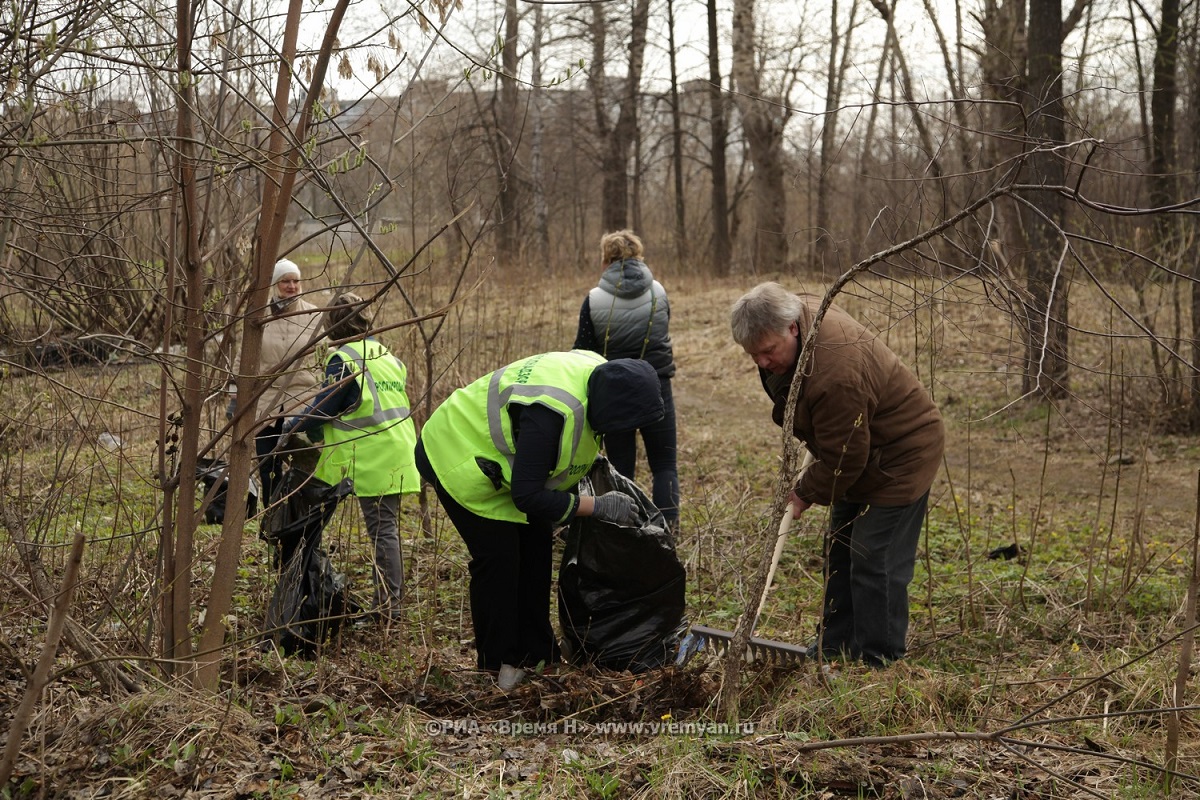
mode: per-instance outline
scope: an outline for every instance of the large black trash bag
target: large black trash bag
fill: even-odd
[[[273,545],[275,562],[279,569],[276,587],[269,604],[266,619],[266,634],[287,654],[312,655],[327,638],[335,635],[344,617],[361,611],[352,597],[347,576],[334,570],[328,555],[321,547],[322,533],[341,499],[352,492],[352,484],[348,480],[332,486],[317,480],[304,470],[289,469],[273,492],[273,501],[262,523],[260,535]]]
[[[686,576],[663,516],[637,484],[618,473],[605,459],[599,459],[579,488],[597,495],[617,489],[637,499],[642,524],[637,528],[626,528],[590,517],[577,517],[568,529],[564,554],[559,572],[558,597],[560,623],[573,661],[593,663],[603,668],[639,672],[669,664],[688,626],[685,617]]]
[[[228,466],[226,462],[219,459],[201,458],[197,460],[196,479],[204,486],[204,496],[217,487],[210,504],[204,509],[205,524],[219,524],[223,522],[226,508],[228,484]],[[257,512],[258,498],[258,488],[252,476],[248,487],[246,519],[252,518]]]

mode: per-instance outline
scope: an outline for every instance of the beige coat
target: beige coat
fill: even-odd
[[[908,505],[929,490],[941,463],[945,432],[939,411],[921,382],[881,340],[841,309],[831,306],[819,328],[813,357],[797,403],[794,431],[817,459],[795,488],[800,499],[823,505],[843,500],[889,506]],[[773,420],[781,425],[794,369],[779,377],[760,370],[763,385],[774,402]],[[803,294],[804,306],[798,321],[801,340],[809,330],[821,298]]]
[[[270,317],[263,329],[262,348],[260,367],[265,372],[291,359],[303,349],[320,329],[322,315],[319,308],[298,297],[287,309],[287,316]],[[271,422],[269,418],[302,410],[316,394],[319,380],[319,362],[317,354],[313,353],[300,358],[281,368],[261,397],[256,409],[256,417],[265,422]]]

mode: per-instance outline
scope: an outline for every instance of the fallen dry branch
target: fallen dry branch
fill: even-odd
[[[82,658],[105,693],[115,697],[143,690],[141,684],[94,646],[87,631],[74,620],[67,617],[63,634],[66,644]],[[0,514],[21,559],[31,579],[32,590],[16,581],[13,576],[3,573],[10,585],[37,603],[46,605],[54,592],[36,547],[31,546],[26,538],[24,523],[6,501],[0,505]]]
[[[6,785],[11,775],[32,712],[47,683],[50,670],[56,657],[58,648],[78,580],[84,545],[86,538],[82,532],[77,531],[65,572],[61,589],[55,598],[46,632],[46,638],[39,661],[27,686],[21,704],[14,715],[7,736],[7,741],[0,764],[0,786]]]
[[[1095,759],[1134,766],[1160,773],[1164,776],[1185,781],[1200,788],[1200,776],[1187,773],[1142,759],[1089,749],[1077,748],[1057,743],[1018,738],[1008,735],[1015,730],[1033,726],[1030,722],[990,731],[932,731],[919,733],[861,737],[800,743],[793,745],[794,761],[801,755],[824,750],[847,748],[852,749],[904,744],[943,742],[972,742],[998,745],[1013,755],[1091,795],[1102,798],[1107,797],[1035,760],[1028,753],[1032,750],[1045,750],[1075,754],[1085,754]],[[1191,707],[1182,709],[1156,709],[1138,712],[1125,712],[1125,715],[1136,714],[1170,713],[1198,709]],[[1046,720],[1045,723],[1072,721],[1077,718],[1065,718],[1061,720]],[[1099,718],[1111,715],[1089,715],[1088,718]],[[780,737],[765,737],[758,742],[767,740]]]
[[[1187,680],[1190,673],[1197,611],[1197,594],[1200,589],[1200,473],[1198,471],[1196,511],[1194,519],[1190,569],[1184,623],[1173,691],[1173,703],[1177,708],[1185,702]],[[1181,716],[1178,710],[1167,717],[1167,737],[1165,751],[1165,764],[1169,768],[1164,781],[1166,791],[1170,791],[1174,770],[1177,766]]]

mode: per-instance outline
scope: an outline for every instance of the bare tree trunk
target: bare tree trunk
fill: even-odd
[[[1176,74],[1178,60],[1179,0],[1162,0],[1160,22],[1157,29],[1153,76],[1154,89],[1151,98],[1151,152],[1149,178],[1149,197],[1152,207],[1163,207],[1177,201],[1176,168],[1176,109],[1178,94]],[[1161,212],[1152,219],[1157,263],[1171,269],[1167,281],[1175,292],[1175,275],[1180,246],[1175,217]],[[1177,380],[1163,381],[1169,403],[1174,406],[1184,395]],[[1174,378],[1178,379],[1177,362],[1172,361],[1176,368]],[[1157,350],[1158,344],[1152,341],[1151,346]]]
[[[675,244],[676,258],[680,265],[686,262],[688,249],[687,242],[683,168],[683,137],[676,57],[674,0],[667,0],[671,114],[672,128],[672,160],[674,179],[675,233]]]
[[[909,108],[922,147],[928,155],[929,172],[935,179],[943,176],[944,172],[938,154],[941,150],[935,143],[926,121],[917,104],[906,58],[893,29],[894,21],[891,7],[883,0],[870,0],[889,28],[889,37],[893,44],[891,52],[898,68],[902,96]]]
[[[642,216],[642,180],[644,176],[644,169],[642,148],[643,144],[640,128],[636,128],[632,139],[633,159],[632,182],[630,197],[630,212],[633,230],[642,230],[644,224]]]
[[[81,531],[76,533],[72,549],[64,575],[61,590],[57,593],[47,625],[45,641],[41,655],[19,706],[13,715],[7,733],[7,740],[0,762],[0,787],[8,785],[30,717],[49,679],[50,671],[56,657],[58,647],[68,616],[78,579],[86,537]]]
[[[175,497],[174,513],[164,515],[163,546],[173,544],[171,567],[164,575],[167,581],[164,594],[169,607],[163,617],[169,634],[164,640],[167,663],[186,663],[191,657],[191,584],[196,516],[196,469],[203,398],[201,388],[203,369],[203,307],[205,303],[199,241],[200,222],[196,191],[193,124],[196,97],[191,77],[192,20],[194,16],[191,0],[177,0],[177,58],[180,87],[177,102],[177,148],[175,171],[179,195],[173,207],[178,215],[173,230],[170,270],[185,277],[184,314],[186,361],[182,397],[181,430],[196,433],[180,437],[178,476],[174,479],[164,474],[167,503]],[[161,391],[165,401],[166,384]]]
[[[1191,379],[1192,399],[1189,422],[1191,431],[1200,431],[1200,258],[1189,252],[1190,262],[1186,265],[1189,272],[1191,321]],[[1192,130],[1190,170],[1194,177],[1199,171],[1196,166],[1200,164],[1200,103],[1194,95],[1191,101],[1188,127]],[[1189,77],[1193,88],[1200,85],[1200,43],[1193,38],[1189,61]],[[1200,29],[1200,7],[1193,5],[1192,30]],[[1195,176],[1191,187],[1193,193],[1200,189]]]
[[[825,107],[821,137],[821,144],[816,195],[815,243],[812,267],[824,279],[826,275],[826,266],[834,251],[835,240],[830,229],[830,208],[831,202],[829,181],[830,173],[836,168],[838,108],[841,104],[842,93],[846,71],[849,65],[850,48],[858,7],[858,0],[852,0],[851,8],[844,41],[839,58],[839,43],[842,37],[839,31],[837,1],[833,0],[831,11],[830,47]]]
[[[1029,296],[1025,330],[1026,349],[1023,390],[1048,399],[1063,399],[1069,394],[1068,343],[1068,300],[1070,275],[1060,232],[1065,204],[1055,187],[1029,194],[1028,198],[1037,210],[1025,208],[1025,225],[1029,240],[1026,285]],[[1031,0],[1029,7],[1028,91],[1026,113],[1028,122],[1029,172],[1031,183],[1053,187],[1061,186],[1064,179],[1063,160],[1052,148],[1064,143],[1065,132],[1061,66],[1062,21],[1061,0]]]
[[[602,198],[602,226],[609,231],[627,227],[629,218],[629,160],[634,139],[638,134],[638,106],[646,40],[650,0],[636,0],[631,22],[628,72],[619,82],[620,89],[617,97],[610,96],[605,70],[608,23],[605,4],[593,4],[592,11],[593,64],[589,77],[599,138],[601,142]],[[614,105],[617,110],[616,121],[610,121],[609,110]]]
[[[1012,182],[1021,163],[1021,138],[1024,132],[1024,117],[1022,101],[1025,92],[1027,51],[1025,6],[1023,0],[986,0],[979,21],[984,34],[985,48],[981,60],[984,100],[988,101],[983,114],[987,134],[983,150],[983,167],[997,171],[993,179],[998,183]],[[1007,198],[1001,198],[996,205],[996,233],[993,238],[1000,243],[1003,257],[1014,275],[1023,273],[1027,246],[1021,216],[1013,202]]]
[[[499,76],[500,87],[496,153],[498,177],[498,190],[497,251],[503,267],[515,265],[519,258],[519,229],[520,188],[517,176],[517,150],[521,135],[518,109],[519,97],[517,84],[519,21],[516,0],[505,0],[505,36],[501,51],[502,67]]]
[[[536,260],[546,269],[550,269],[548,206],[547,202],[543,158],[545,123],[543,116],[544,89],[542,85],[542,47],[545,34],[544,8],[541,3],[534,6],[534,24],[531,56],[532,78],[530,97],[532,122],[531,143],[531,187],[534,223],[534,245],[536,249]]]
[[[881,50],[881,57],[877,67],[876,74],[873,84],[873,98],[876,102],[871,103],[858,161],[858,170],[860,174],[865,174],[869,168],[874,166],[877,161],[874,157],[874,150],[875,132],[878,122],[879,112],[884,94],[884,81],[887,65],[891,62],[890,51],[894,30],[889,26]],[[866,187],[859,187],[864,191]]]
[[[755,214],[755,230],[753,252],[753,266],[756,271],[773,271],[785,268],[788,262],[787,208],[782,147],[782,140],[789,113],[785,105],[763,97],[760,75],[755,63],[755,0],[735,0],[733,20],[733,75],[738,91],[737,100],[753,167],[752,186]]]
[[[712,188],[712,206],[711,210],[713,234],[711,271],[718,276],[727,276],[731,271],[732,248],[730,229],[726,154],[728,134],[728,121],[720,69],[716,0],[706,0],[707,19],[710,115]]]
[[[939,47],[943,61],[943,66],[953,102],[953,110],[957,127],[956,138],[961,168],[965,171],[969,169],[972,160],[969,156],[971,145],[968,133],[971,129],[967,114],[967,107],[965,93],[960,79],[961,71],[961,62],[959,65],[960,71],[956,72],[952,61],[950,49],[940,25],[932,0],[922,0],[931,27]]]
[[[245,497],[249,479],[255,423],[250,412],[265,383],[259,373],[262,333],[270,281],[289,207],[314,105],[318,102],[337,34],[349,0],[339,0],[333,10],[313,70],[313,77],[294,132],[288,140],[287,116],[302,0],[290,0],[274,100],[273,127],[268,147],[268,163],[273,166],[264,185],[263,201],[255,245],[255,271],[247,308],[251,309],[246,321],[237,385],[239,398],[250,398],[234,421],[227,492],[229,497]],[[244,503],[232,502],[227,505],[199,653],[197,685],[212,692],[219,688],[221,650],[225,633],[225,618],[231,606],[246,510]]]

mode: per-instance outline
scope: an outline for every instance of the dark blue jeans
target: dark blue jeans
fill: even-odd
[[[909,620],[908,586],[913,578],[915,559],[928,501],[927,491],[920,499],[906,506],[876,506],[846,502],[836,503],[832,506],[825,578],[826,582],[821,637],[822,652],[828,656],[843,655],[877,666],[902,658],[906,651],[906,637]]]
[[[656,507],[662,511],[669,525],[674,528],[678,520],[680,493],[677,464],[677,441],[675,412],[670,378],[660,378],[660,386],[665,412],[663,419],[639,429],[652,475],[652,499]],[[605,434],[605,451],[609,460],[617,471],[632,480],[636,479],[637,450],[636,431]]]

